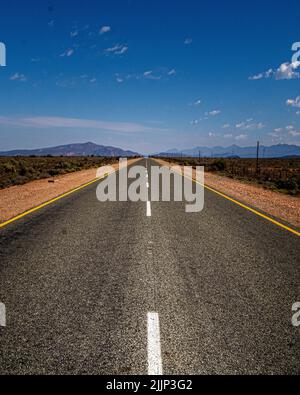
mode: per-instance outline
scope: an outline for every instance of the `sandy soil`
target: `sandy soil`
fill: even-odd
[[[205,172],[205,184],[240,201],[258,209],[272,216],[291,224],[300,229],[300,198],[287,195],[281,193],[268,190],[262,187],[248,184],[225,177]],[[161,160],[157,160],[160,164],[170,166],[168,162]]]
[[[15,186],[0,190],[0,224],[12,218],[61,195],[69,191],[85,184],[95,179],[97,173],[97,169],[89,169],[70,174],[53,177],[48,179],[38,180],[19,186]],[[133,163],[139,159],[128,160],[129,164]],[[118,168],[118,164],[111,165],[116,169]]]

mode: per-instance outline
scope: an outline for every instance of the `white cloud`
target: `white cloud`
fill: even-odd
[[[235,137],[236,142],[237,141],[245,140],[248,136],[246,134],[242,134]]]
[[[221,127],[224,129],[228,129],[230,126],[230,124],[225,124]]]
[[[266,127],[265,126],[262,122],[260,122],[255,124],[250,125],[250,129],[252,127],[255,129],[260,130]]]
[[[24,74],[20,73],[16,72],[18,73],[13,74],[10,78],[11,81],[16,81],[25,82],[27,81],[27,77]]]
[[[70,34],[71,37],[73,38],[78,36],[79,32],[77,29],[76,31],[72,31]]]
[[[116,73],[115,76],[117,82],[119,83],[123,83],[124,81],[124,77],[123,77],[118,73]]]
[[[300,132],[294,129],[296,128],[292,125],[287,125],[287,126],[279,128],[274,129],[274,131],[268,134],[271,138],[272,136],[272,141],[275,143],[284,142],[288,142],[289,140],[289,138],[294,138],[300,136]]]
[[[228,139],[226,138],[233,138],[233,134],[226,134],[225,133],[224,138]]]
[[[300,65],[300,62],[295,62],[291,63],[284,63],[276,70],[275,74],[275,78],[276,80],[291,79],[296,79],[300,78],[300,76],[299,72],[296,72]]]
[[[259,73],[259,74],[252,76],[249,77],[249,80],[259,80],[264,78],[264,73]]]
[[[289,133],[289,136],[293,137],[297,137],[300,136],[300,132],[293,130],[292,129]]]
[[[141,80],[145,79],[150,80],[154,80],[158,81],[166,78],[169,76],[173,76],[177,73],[175,69],[169,70],[165,68],[160,68],[162,69],[152,70],[147,70],[141,73],[124,74],[120,73],[116,73],[115,75],[118,82],[122,82],[132,80]]]
[[[265,72],[254,75],[249,77],[249,80],[259,80],[264,78],[268,79],[269,78],[273,78],[276,80],[284,80],[299,79],[300,77],[300,73],[296,71],[300,66],[300,62],[296,61],[298,62],[293,62],[291,63],[287,62],[282,64],[276,69],[270,69]]]
[[[299,96],[294,99],[289,99],[286,101],[286,105],[289,106],[297,108],[300,108],[300,96]]]
[[[171,69],[167,74],[170,76],[172,76],[176,75],[176,70],[175,69]]]
[[[60,55],[60,57],[71,57],[74,53],[75,52],[74,49],[69,49],[67,50]]]
[[[128,50],[129,49],[128,46],[124,45],[123,45],[118,44],[114,46],[106,49],[105,52],[107,53],[111,53],[116,55],[120,55],[125,54]]]
[[[111,32],[111,27],[109,26],[102,26],[99,33],[101,34],[99,35],[107,34],[105,33]]]
[[[75,86],[79,84],[86,83],[90,84],[94,84],[98,81],[97,80],[94,75],[83,74],[79,76],[72,76],[68,77],[63,73],[59,73],[56,79],[56,86],[62,88],[74,87]]]
[[[272,141],[274,142],[275,141],[279,138],[277,133],[275,132],[272,132],[268,133],[268,136],[272,137]]]
[[[143,76],[145,77],[143,78],[155,80],[160,80],[161,78],[161,76],[159,75],[155,75],[153,71],[151,70],[144,72]]]
[[[206,116],[210,115],[208,116],[216,116],[220,114],[222,112],[219,110],[212,110],[214,111],[206,112],[205,114]]]
[[[288,127],[282,127],[278,128],[275,128],[273,132],[269,133],[269,136],[276,137],[282,136],[287,133],[286,132],[288,129]]]
[[[184,42],[185,45],[191,45],[193,41],[193,39],[191,38],[186,38]]]
[[[270,69],[265,72],[257,74],[253,76],[251,76],[250,75],[249,80],[259,80],[265,78],[271,78],[274,74],[274,73],[273,69]]]
[[[255,123],[251,117],[249,120],[248,118],[245,122],[241,122],[235,125],[236,129],[247,130],[260,130],[266,127],[265,126],[262,122]]]
[[[68,128],[93,129],[101,131],[107,131],[123,133],[157,132],[162,132],[169,131],[168,129],[148,127],[138,123],[118,122],[111,122],[99,120],[79,119],[75,118],[53,117],[44,117],[12,118],[0,117],[0,124],[13,126],[39,128]]]
[[[202,100],[200,99],[197,100],[193,103],[190,105],[195,106],[200,106],[202,104]]]

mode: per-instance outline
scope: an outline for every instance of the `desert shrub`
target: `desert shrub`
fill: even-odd
[[[67,170],[72,168],[72,164],[68,162],[64,161],[61,161],[63,162],[58,162],[60,163],[56,164],[55,169],[58,169]]]
[[[293,179],[283,180],[281,179],[276,181],[275,184],[278,189],[284,189],[290,191],[296,190],[299,187],[297,181]]]
[[[29,170],[25,161],[19,161],[19,170],[18,172],[21,177],[25,177],[29,172]]]
[[[59,169],[51,169],[50,168],[49,173],[51,177],[59,175],[61,173]]]
[[[21,185],[27,182],[28,180],[27,178],[19,175],[17,176],[16,176],[11,184],[14,185]]]
[[[9,163],[5,163],[3,166],[3,169],[5,173],[16,173],[16,168],[14,164],[10,162]]]
[[[102,166],[106,164],[116,163],[119,158],[96,157],[92,158],[84,157],[55,157],[48,155],[49,156],[38,157],[40,156],[32,157],[0,157],[0,189],[16,185],[24,184],[33,180],[47,178],[62,174],[71,173],[81,170],[94,168]]]
[[[226,164],[224,160],[221,159],[219,160],[214,161],[211,165],[211,169],[217,171],[224,171],[226,168]]]
[[[41,173],[40,171],[39,178],[39,179],[48,178],[51,176],[49,172],[47,171],[42,171]]]

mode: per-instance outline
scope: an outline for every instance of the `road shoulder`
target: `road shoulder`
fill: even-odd
[[[240,201],[241,202],[256,208],[269,215],[275,218],[277,218],[300,229],[300,198],[282,194],[278,192],[267,190],[261,187],[253,185],[249,185],[236,180],[206,172],[205,175],[205,185],[225,194]],[[160,164],[166,166],[170,166],[170,163],[160,159],[155,160]]]
[[[84,170],[73,173],[45,179],[33,181],[23,185],[10,187],[2,190],[0,190],[0,224],[26,212],[47,202],[84,185],[96,179],[97,169]],[[128,161],[128,165],[133,163],[139,159],[133,159]],[[119,163],[112,165],[114,169],[118,170]]]

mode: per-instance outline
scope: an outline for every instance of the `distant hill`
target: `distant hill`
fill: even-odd
[[[240,147],[236,145],[233,145],[229,147],[194,147],[196,148],[180,151],[175,149],[160,153],[156,156],[180,156],[182,155],[188,157],[198,157],[200,152],[201,157],[210,157],[239,158],[256,158],[256,147]],[[260,157],[269,158],[300,157],[300,146],[294,145],[283,144],[268,146],[260,146]]]
[[[30,150],[16,150],[12,151],[0,152],[0,156],[6,156],[4,157],[13,156],[45,156],[49,155],[54,156],[66,156],[70,157],[75,156],[89,156],[93,155],[95,156],[118,157],[127,157],[138,156],[139,154],[135,152],[131,151],[126,151],[119,148],[112,147],[99,145],[89,142],[88,143],[64,145],[55,147],[45,148]]]

